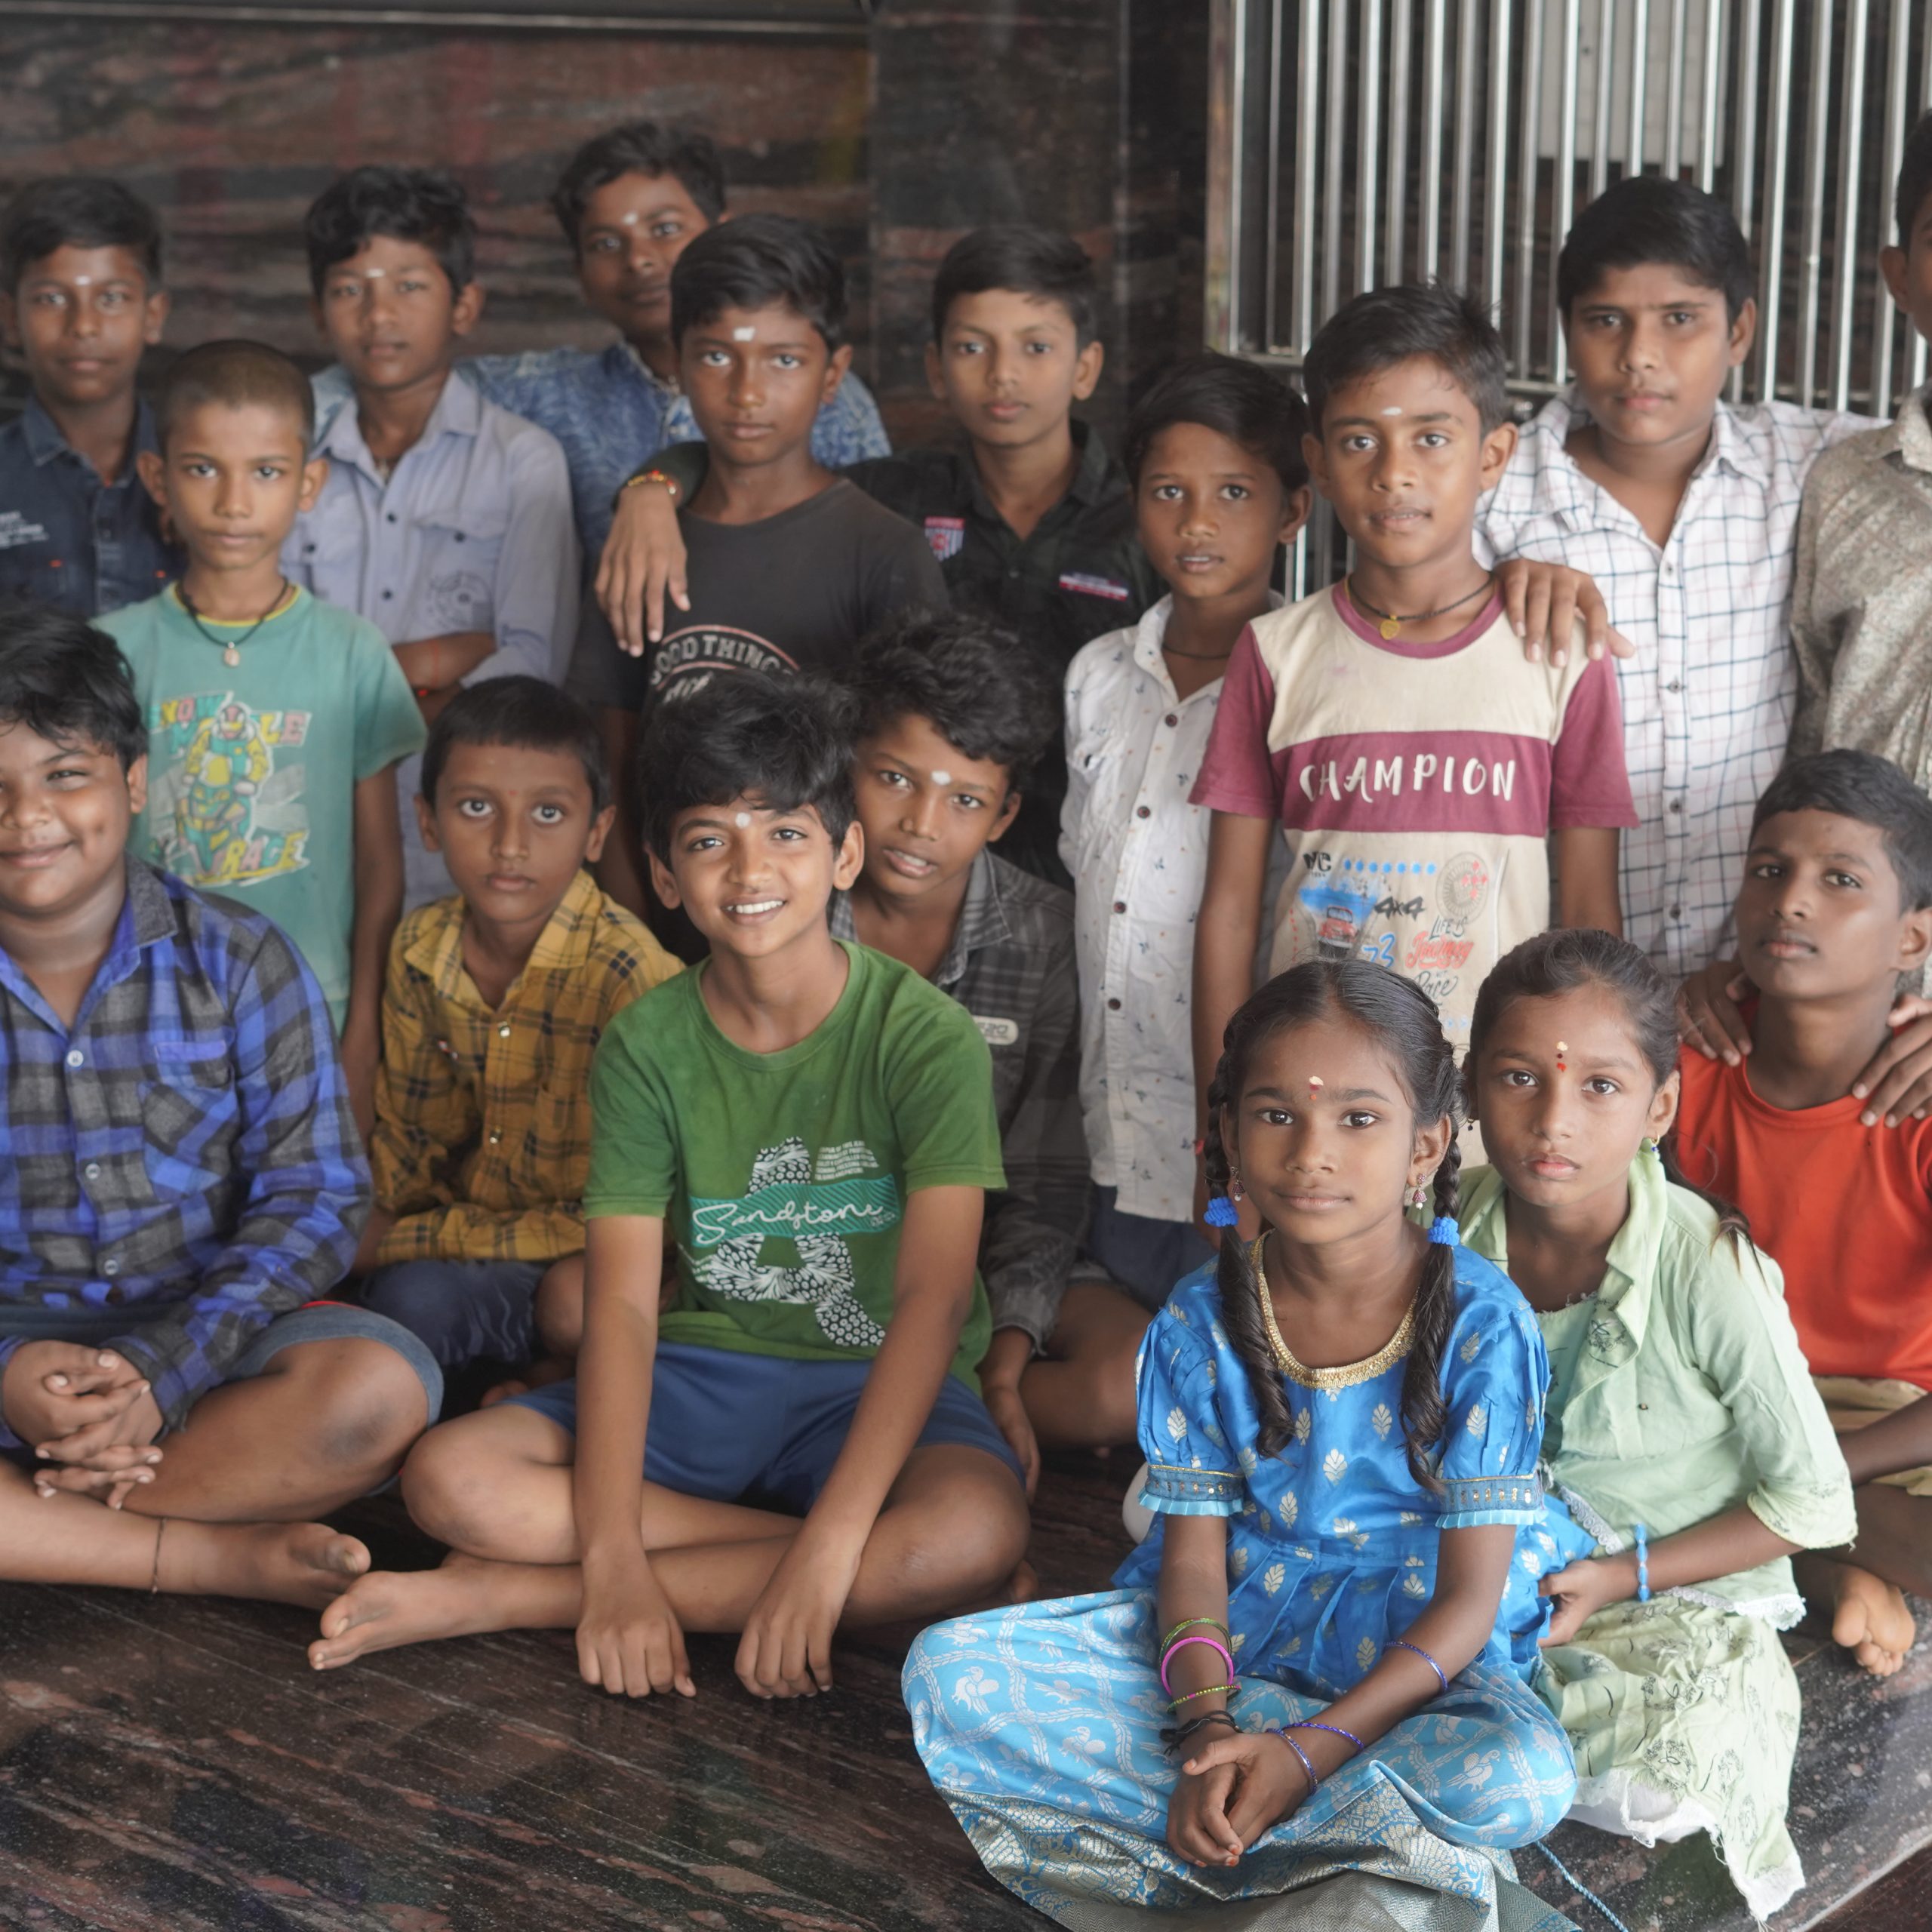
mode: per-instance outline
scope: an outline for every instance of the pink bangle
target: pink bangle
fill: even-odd
[[[1229,1649],[1214,1638],[1201,1635],[1184,1635],[1176,1639],[1163,1654],[1159,1664],[1159,1677],[1162,1689],[1171,1694],[1171,1686],[1168,1680],[1168,1669],[1172,1659],[1179,1651],[1191,1644],[1204,1645],[1216,1651],[1223,1659],[1227,1679],[1232,1683],[1236,1675],[1233,1657]]]

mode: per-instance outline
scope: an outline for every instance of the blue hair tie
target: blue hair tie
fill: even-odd
[[[1217,1228],[1228,1228],[1238,1225],[1238,1213],[1233,1202],[1225,1195],[1217,1195],[1210,1201],[1204,1213],[1203,1220],[1207,1225]]]
[[[1460,1232],[1457,1221],[1453,1217],[1441,1216],[1432,1220],[1429,1229],[1428,1239],[1431,1244],[1455,1247],[1460,1245]]]

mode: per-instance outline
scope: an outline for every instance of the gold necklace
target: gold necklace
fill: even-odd
[[[1313,1389],[1337,1390],[1375,1379],[1410,1352],[1415,1315],[1413,1300],[1390,1340],[1373,1355],[1355,1363],[1324,1368],[1311,1368],[1303,1364],[1288,1348],[1277,1326],[1263,1263],[1264,1236],[1257,1237],[1250,1249],[1250,1260],[1255,1276],[1266,1334],[1278,1369],[1300,1386]]]

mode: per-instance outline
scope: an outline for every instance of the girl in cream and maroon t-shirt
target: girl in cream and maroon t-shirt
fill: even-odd
[[[1466,629],[1433,644],[1387,641],[1338,586],[1256,619],[1232,654],[1192,804],[1281,824],[1291,863],[1277,907],[1271,974],[1312,958],[1358,958],[1385,964],[1417,983],[1438,1004],[1451,1043],[1462,1053],[1477,988],[1500,955],[1550,923],[1549,835],[1553,829],[1635,826],[1615,682],[1607,661],[1590,661],[1580,645],[1564,667],[1528,662],[1495,594]]]

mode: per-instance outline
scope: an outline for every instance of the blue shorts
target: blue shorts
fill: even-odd
[[[646,1480],[678,1493],[724,1502],[756,1494],[803,1514],[817,1500],[842,1448],[872,1364],[865,1361],[804,1361],[685,1344],[660,1343],[654,1359],[644,1474]],[[1020,1463],[980,1399],[949,1373],[915,1445],[958,1444],[986,1451],[1024,1481]],[[511,1399],[576,1433],[577,1398],[573,1379],[549,1384]]]

